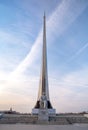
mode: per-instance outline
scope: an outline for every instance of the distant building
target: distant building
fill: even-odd
[[[11,110],[6,110],[0,111],[0,113],[7,114],[18,114],[18,112],[12,110],[12,108],[9,109]]]

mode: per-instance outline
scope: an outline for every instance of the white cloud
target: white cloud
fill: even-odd
[[[53,78],[49,79],[49,83],[50,97],[51,102],[53,105],[57,110],[57,112],[70,112],[68,111],[77,112],[87,110],[88,106],[88,74],[88,67],[85,67],[80,70],[73,72],[70,73],[65,75],[65,76],[61,78],[60,79],[57,74],[57,77],[59,78],[54,79]],[[16,109],[19,110],[19,105],[21,108],[22,104],[22,101],[19,100],[23,99],[23,101],[25,101],[26,106],[30,106],[30,108],[29,109],[25,109],[25,112],[30,111],[31,113],[31,110],[35,104],[35,103],[37,99],[38,89],[39,83],[39,79],[35,77],[25,76],[26,75],[21,75],[21,77],[17,79],[10,79],[7,83],[3,89],[0,94],[5,104],[6,101],[4,99],[6,96],[4,98],[4,95],[8,95],[8,101],[13,106],[15,106]],[[16,104],[17,97],[19,99]],[[11,103],[12,100],[14,101],[14,104]],[[10,101],[10,98],[13,99]],[[0,85],[1,87],[1,83]],[[35,93],[34,91],[35,89]],[[18,104],[18,108],[17,106]]]
[[[52,81],[52,85],[50,80],[50,93],[53,104],[53,107],[54,105],[57,109],[57,112],[66,112],[73,111],[71,112],[87,111],[88,105],[88,77],[87,72],[88,74],[88,67],[85,67],[80,70],[67,74],[59,80],[59,77],[58,79],[53,81],[53,78]],[[54,89],[54,94],[53,92]]]
[[[27,40],[28,39],[21,37],[20,39],[17,35],[19,34],[13,34],[13,32],[9,32],[4,30],[1,30],[0,33],[0,44],[14,44],[22,46],[26,48],[28,48],[31,43],[31,42]]]

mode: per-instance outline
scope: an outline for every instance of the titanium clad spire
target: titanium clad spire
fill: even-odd
[[[39,89],[37,102],[34,108],[36,109],[40,109],[41,107],[41,102],[46,102],[47,109],[52,109],[52,106],[49,99],[49,92],[48,88],[49,90],[48,85],[48,78],[47,63],[47,53],[46,38],[46,17],[44,12],[43,21],[43,42],[42,57],[42,66],[40,78]]]
[[[47,98],[47,100],[49,100],[49,96],[48,83],[48,77],[47,64],[47,53],[46,49],[47,51],[46,42],[46,21],[45,12],[44,15],[44,19],[43,32],[43,43],[42,56],[42,67],[40,79],[39,90],[38,99],[39,101],[39,97],[40,99],[41,95],[45,95]]]

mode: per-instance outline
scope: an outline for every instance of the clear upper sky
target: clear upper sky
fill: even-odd
[[[34,106],[36,102],[37,98],[41,64],[42,44],[42,36],[43,20],[44,10],[46,13],[47,35],[47,46],[48,68],[49,82],[50,98],[52,105],[56,108],[57,112],[73,112],[88,111],[88,1],[86,0],[0,0],[0,109],[8,109],[11,107],[15,110],[23,112],[31,112],[31,110]]]

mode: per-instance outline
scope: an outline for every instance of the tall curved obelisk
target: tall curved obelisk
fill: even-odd
[[[35,107],[32,109],[32,114],[38,114],[38,115],[42,112],[40,111],[47,113],[46,115],[51,115],[52,113],[52,115],[56,113],[51,104],[49,96],[48,80],[48,76],[47,65],[47,54],[46,39],[46,18],[44,13],[44,19],[43,17],[44,22],[43,25],[44,23],[43,28],[43,43],[42,58],[42,68],[40,78],[39,88],[38,97]]]

